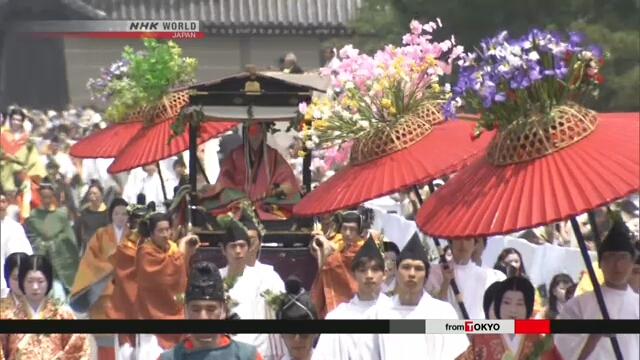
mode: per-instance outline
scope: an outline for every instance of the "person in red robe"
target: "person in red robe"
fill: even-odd
[[[562,360],[562,357],[555,347],[552,337],[538,334],[482,334],[471,336],[471,343],[468,349],[456,359],[459,360],[527,360],[531,359],[542,360]],[[514,276],[503,281],[495,288],[490,290],[494,291],[493,306],[494,314],[497,319],[530,319],[533,314],[535,295],[535,288],[527,278],[519,276]]]
[[[206,186],[201,193],[204,207],[208,209],[226,211],[227,206],[237,200],[247,198],[257,202],[257,210],[260,220],[273,220],[284,219],[291,215],[291,209],[300,199],[300,187],[293,171],[289,164],[278,151],[266,143],[266,135],[270,126],[262,123],[253,125],[244,128],[243,144],[232,150],[222,162],[217,182],[211,186]]]
[[[321,319],[343,302],[351,300],[357,291],[357,284],[351,272],[351,264],[356,254],[365,241],[361,236],[362,232],[363,220],[360,214],[356,211],[348,211],[337,215],[337,228],[339,232],[329,241],[321,230],[311,233],[315,236],[310,245],[312,254],[318,261],[318,270],[310,291],[315,306]]]

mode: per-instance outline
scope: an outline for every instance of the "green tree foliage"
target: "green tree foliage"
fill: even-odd
[[[366,0],[358,18],[350,25],[358,35],[350,39],[332,42],[337,46],[350,43],[367,52],[382,48],[386,44],[398,44],[412,19],[431,21],[439,16],[445,27],[441,33],[444,37],[454,33],[458,43],[470,49],[483,38],[493,35],[504,28],[516,36],[532,28],[549,28],[563,30],[578,30],[584,32],[593,43],[602,44],[611,57],[602,71],[606,80],[599,97],[591,106],[602,111],[627,111],[640,109],[640,47],[639,20],[640,0],[514,0],[510,1],[488,0]]]

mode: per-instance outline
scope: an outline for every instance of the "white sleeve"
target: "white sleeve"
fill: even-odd
[[[584,334],[556,334],[554,337],[554,342],[558,351],[565,360],[572,360],[577,359],[586,342],[588,335]],[[580,307],[580,300],[585,296],[590,295],[594,293],[587,293],[587,294],[573,298],[566,303],[558,315],[557,319],[562,320],[583,319]]]
[[[441,335],[443,338],[442,347],[439,359],[456,359],[460,355],[466,351],[469,346],[469,340],[466,334],[447,334],[445,335]],[[458,315],[453,306],[448,303],[443,303],[442,315],[441,319],[457,319]]]
[[[380,336],[383,335],[375,334],[363,334],[357,337],[357,342],[355,345],[357,354],[359,354],[358,360],[382,360],[380,348]],[[364,315],[364,319],[369,319],[371,320],[378,319],[378,315],[377,306],[375,305],[366,311]]]
[[[137,177],[134,169],[130,172],[123,190],[123,198],[132,205],[136,203],[138,193],[137,193],[135,188],[137,181]]]
[[[32,246],[26,235],[23,227],[18,223],[13,224],[13,227],[16,229],[12,231],[10,238],[9,236],[8,244],[6,244],[6,251],[5,255],[7,256],[13,253],[22,252],[32,256],[33,253]]]

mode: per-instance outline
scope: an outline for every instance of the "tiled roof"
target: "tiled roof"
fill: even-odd
[[[322,27],[342,27],[355,17],[356,12],[364,0],[82,0],[88,5],[105,12],[110,19],[119,20],[200,20],[208,25],[219,26],[263,26]]]

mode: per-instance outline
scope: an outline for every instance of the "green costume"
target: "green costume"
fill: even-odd
[[[31,243],[34,253],[47,256],[53,265],[54,275],[54,279],[60,281],[68,292],[70,291],[79,265],[79,254],[75,235],[71,226],[67,210],[58,208],[50,211],[38,208],[33,210],[25,222],[25,228],[27,236]]]
[[[231,340],[228,344],[211,349],[198,349],[190,350],[185,348],[185,342],[183,341],[179,342],[174,348],[161,354],[159,360],[231,360],[255,360],[257,356],[257,351],[254,346],[240,342]]]

